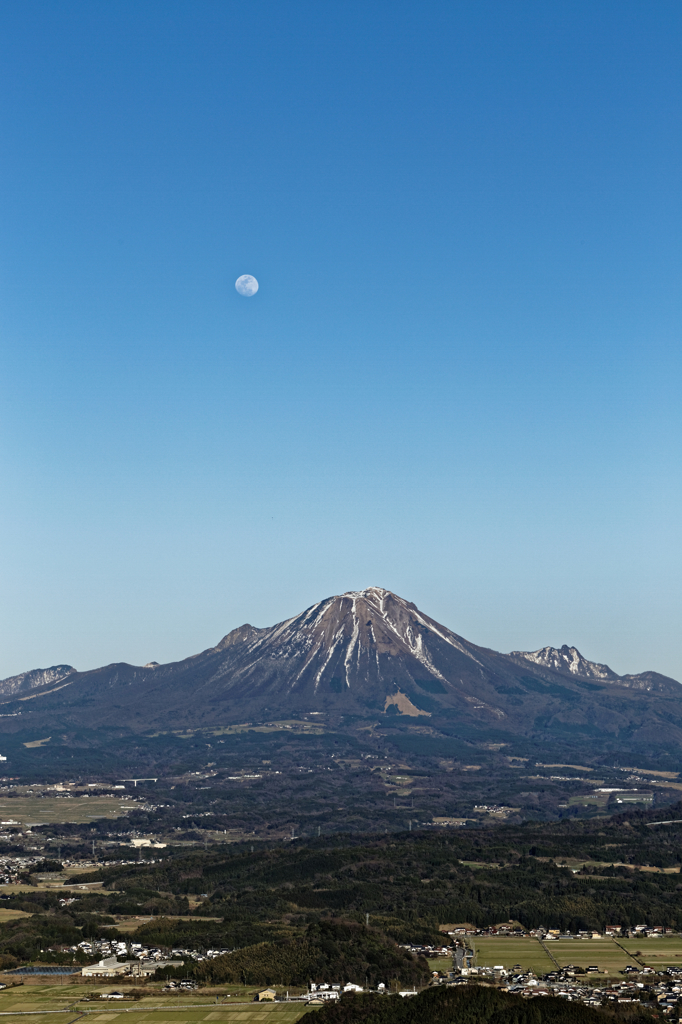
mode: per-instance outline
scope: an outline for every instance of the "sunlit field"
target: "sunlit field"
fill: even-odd
[[[473,940],[476,951],[476,965],[489,967],[500,965],[508,969],[518,964],[525,969],[529,968],[539,974],[572,964],[579,967],[598,966],[602,974],[613,974],[623,970],[628,965],[636,966],[636,961],[612,939],[566,940],[549,940],[546,944],[547,952],[536,938],[479,937]],[[641,940],[631,943],[632,951],[642,948],[642,944],[653,940]],[[682,961],[682,940],[677,940],[679,953]],[[675,963],[672,946],[666,954]]]
[[[227,997],[226,992],[204,994],[200,991],[173,995],[159,991],[138,1000],[131,998],[129,985],[118,988],[113,978],[108,985],[74,984],[65,979],[63,984],[28,984],[0,991],[0,1010],[5,1020],[12,1021],[12,1014],[31,1013],[27,1019],[38,1024],[69,1022],[78,1014],[86,1014],[85,1021],[111,1021],[119,1018],[127,1024],[190,1024],[209,1021],[219,1024],[255,1024],[259,1022],[278,1024],[294,1024],[305,1014],[315,1009],[301,1004],[253,1003],[256,989],[242,990]],[[114,1001],[90,1000],[91,993],[106,993],[120,990],[127,998]]]
[[[631,953],[641,954],[636,959],[655,969],[663,969],[669,966],[682,966],[682,936],[666,936],[659,938],[636,938],[619,940],[624,947]]]

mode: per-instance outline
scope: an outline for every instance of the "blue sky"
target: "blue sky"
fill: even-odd
[[[1,0],[0,69],[3,210],[0,220],[0,384],[1,676],[65,661],[83,669],[112,661],[174,660],[205,648],[243,621],[268,626],[333,593],[377,584],[393,589],[474,642],[504,650],[570,643],[623,673],[651,668],[682,679],[680,328],[682,9],[678,3],[582,2],[285,2]],[[257,276],[261,290],[250,300],[236,294],[233,281],[243,272]]]

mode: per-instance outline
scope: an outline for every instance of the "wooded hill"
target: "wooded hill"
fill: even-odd
[[[114,893],[84,892],[71,907],[59,907],[59,890],[36,890],[11,897],[4,905],[32,912],[36,916],[0,925],[0,952],[27,959],[46,946],[74,945],[83,937],[116,934],[114,915],[151,913],[157,918],[137,928],[135,940],[164,947],[243,948],[264,943],[310,942],[315,929],[332,920],[363,924],[368,913],[374,942],[428,942],[436,940],[440,924],[467,920],[482,927],[515,918],[528,928],[541,924],[566,930],[646,923],[682,929],[682,882],[679,872],[663,873],[642,868],[679,868],[682,861],[682,804],[664,812],[673,824],[657,824],[663,812],[632,812],[613,819],[410,833],[271,846],[230,845],[191,853],[171,849],[161,862],[151,865],[112,865],[82,876],[83,881],[101,880]],[[187,915],[192,898],[194,920],[180,921],[167,915]]]
[[[316,1024],[423,1024],[427,1021],[431,1024],[513,1024],[611,1024],[620,1017],[556,997],[529,1000],[490,988],[478,986],[467,986],[463,988],[439,988],[426,990],[413,997],[365,995],[346,996],[335,1004],[328,1004],[320,1009],[315,1018]],[[638,1011],[626,1018],[633,1022],[650,1022],[652,1018]]]

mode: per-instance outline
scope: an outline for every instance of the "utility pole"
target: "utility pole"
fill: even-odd
[[[320,837],[321,833],[321,827],[322,826],[318,825],[318,838]]]
[[[409,830],[411,833],[412,827],[412,820],[410,819],[408,823]]]
[[[366,916],[366,927],[369,927],[369,917],[370,917],[369,913],[366,913],[365,918]]]

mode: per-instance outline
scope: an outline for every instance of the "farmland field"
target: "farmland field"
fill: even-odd
[[[20,918],[26,918],[32,916],[30,913],[16,909],[0,907],[0,924]]]
[[[546,943],[549,956],[536,938],[479,937],[473,940],[476,951],[476,966],[489,966],[502,965],[508,968],[517,964],[543,974],[557,968],[551,957],[562,967],[571,964],[581,967],[596,965],[601,969],[601,973],[612,974],[622,970],[629,964],[634,966],[637,962],[610,939],[574,940],[551,940]],[[633,951],[641,947],[642,943],[649,940],[638,940],[631,945]],[[682,939],[678,939],[679,954],[682,961]],[[673,956],[671,951],[667,956]]]
[[[108,992],[117,990],[113,981],[107,985],[84,986],[80,984],[46,985],[27,985],[0,991],[0,1011],[9,1022],[14,1014],[31,1012],[30,1021],[36,1024],[55,1024],[72,1021],[76,1015],[86,1014],[82,1021],[124,1021],[129,1024],[202,1024],[209,1021],[218,1024],[293,1024],[313,1009],[301,1004],[253,1003],[254,990],[231,996],[245,1001],[229,1004],[222,992],[218,997],[222,1002],[216,1003],[216,994],[204,995],[200,992],[176,996],[158,992],[135,1001],[129,998],[119,1002],[99,1001],[86,1001],[91,992]]]
[[[555,966],[544,950],[541,944],[534,938],[495,937],[477,937],[472,941],[476,954],[475,965],[480,966],[492,967],[498,965],[509,967],[520,964],[523,969],[530,969],[539,974],[544,974],[554,969]]]
[[[447,972],[452,970],[453,960],[452,956],[444,956],[446,957],[428,958],[427,962],[431,971]]]
[[[613,974],[623,970],[627,965],[636,966],[636,961],[632,958],[611,939],[577,939],[573,940],[554,940],[547,943],[547,948],[562,967],[571,964],[581,967],[593,965],[599,966],[601,973]]]
[[[0,800],[0,822],[16,822],[24,826],[31,825],[73,822],[78,823],[85,823],[95,818],[116,818],[126,814],[138,805],[123,794],[121,797],[95,796],[62,798],[48,797],[15,797]]]
[[[663,969],[669,966],[682,966],[682,936],[666,936],[659,938],[636,938],[619,940],[624,947],[631,953],[640,952],[639,960],[656,969]]]

